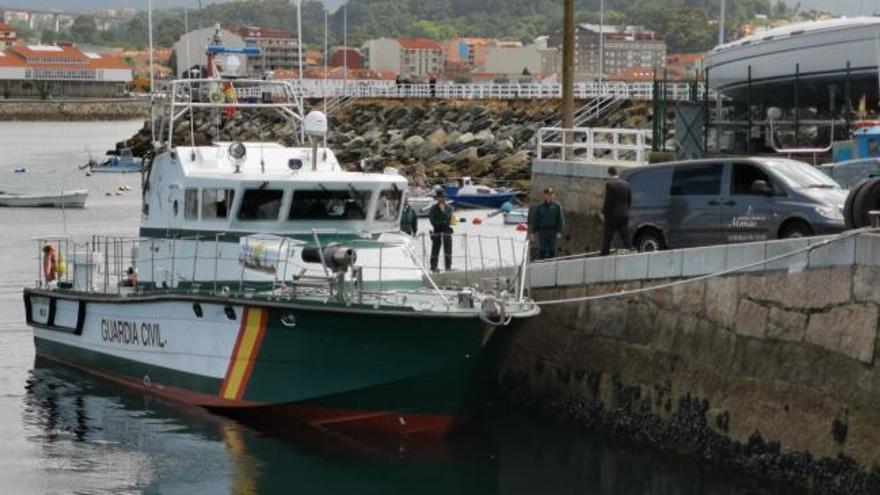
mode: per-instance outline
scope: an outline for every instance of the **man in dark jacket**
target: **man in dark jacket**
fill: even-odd
[[[564,219],[561,207],[558,203],[553,201],[554,190],[549,187],[544,190],[544,198],[543,202],[531,208],[528,217],[528,225],[530,237],[534,241],[537,236],[538,250],[540,259],[556,257],[556,244],[564,228]]]
[[[402,213],[400,223],[400,230],[405,233],[411,236],[416,236],[418,229],[418,219],[416,213],[407,200]]]
[[[604,219],[604,233],[601,251],[601,255],[608,255],[615,233],[619,235],[624,247],[628,247],[628,225],[630,216],[631,198],[631,192],[629,184],[619,177],[619,173],[617,167],[610,167],[608,171],[610,178],[605,187],[605,197],[602,212]]]
[[[430,261],[431,271],[436,272],[439,258],[440,249],[442,244],[444,254],[445,268],[447,271],[451,270],[452,262],[452,235],[453,231],[451,226],[453,213],[451,207],[446,202],[446,198],[443,191],[438,191],[435,196],[436,202],[429,210],[429,220],[432,227],[431,239],[432,241]]]

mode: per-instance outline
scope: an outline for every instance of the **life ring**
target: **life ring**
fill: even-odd
[[[225,95],[222,90],[219,90],[212,92],[209,94],[209,98],[212,103],[219,103],[224,102],[225,98]]]
[[[47,245],[43,247],[43,275],[46,282],[52,282],[56,280],[58,276],[58,259],[54,247],[48,243]]]

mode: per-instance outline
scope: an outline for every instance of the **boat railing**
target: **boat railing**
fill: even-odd
[[[198,236],[164,239],[93,235],[89,240],[80,242],[68,237],[49,237],[36,239],[38,275],[34,283],[39,287],[115,295],[175,292],[187,292],[246,297],[264,293],[310,294],[333,293],[339,276],[326,271],[321,275],[308,275],[302,271],[302,265],[293,266],[294,250],[305,242],[279,236],[282,243],[274,258],[261,251],[262,258],[244,260],[241,253],[224,249],[223,235],[213,236]],[[452,269],[441,276],[430,272],[431,238],[422,234],[414,238],[398,235],[387,241],[366,240],[350,242],[355,249],[373,250],[376,256],[363,257],[353,266],[352,275],[370,274],[367,286],[362,279],[356,285],[358,290],[375,294],[406,291],[400,284],[402,273],[405,280],[422,280],[426,289],[474,287],[484,291],[505,291],[509,294],[524,294],[526,280],[524,276],[528,259],[528,242],[519,239],[468,234],[453,234]],[[440,268],[446,266],[442,249],[438,259]],[[51,246],[54,258],[50,260],[45,251],[46,246]],[[235,274],[230,272],[229,266],[236,266]]]
[[[164,118],[158,121],[156,138],[166,140],[169,146],[174,144],[174,135],[179,121],[186,118],[190,123],[190,133],[195,134],[192,123],[196,119],[195,113],[207,111],[215,122],[215,128],[219,132],[223,122],[232,119],[238,110],[253,111],[271,111],[291,123],[294,135],[302,142],[306,141],[302,124],[304,117],[304,108],[301,88],[296,88],[292,81],[268,81],[253,79],[236,79],[199,78],[167,81],[163,90],[166,102]],[[190,141],[196,141],[192,135]]]

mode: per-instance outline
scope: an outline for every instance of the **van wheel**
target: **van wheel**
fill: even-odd
[[[647,229],[638,234],[635,241],[635,248],[640,252],[652,252],[666,249],[665,243],[661,233],[653,229]]]
[[[786,239],[808,237],[814,234],[808,224],[802,221],[796,220],[798,221],[791,221],[785,224],[781,230],[779,236],[780,239]]]

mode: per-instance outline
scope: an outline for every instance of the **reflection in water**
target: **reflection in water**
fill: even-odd
[[[229,493],[244,494],[295,491],[301,493],[462,493],[497,494],[497,469],[491,449],[474,448],[473,442],[451,445],[434,439],[431,445],[416,445],[397,439],[350,439],[312,429],[280,428],[276,426],[273,430],[255,429],[191,406],[165,404],[135,391],[120,388],[38,358],[28,381],[24,422],[38,427],[40,433],[30,439],[43,445],[46,457],[64,455],[81,470],[89,471],[87,463],[94,459],[94,448],[103,449],[117,460],[118,475],[129,471],[129,483],[115,486],[103,480],[99,485],[111,489],[131,489],[152,493]],[[90,474],[100,477],[99,471]]]
[[[247,426],[192,406],[164,403],[134,390],[122,388],[38,358],[29,378],[23,419],[39,433],[30,438],[41,445],[45,458],[60,460],[54,468],[69,473],[75,489],[136,491],[147,493],[224,493],[247,494],[285,492],[312,493],[524,494],[543,493],[566,494],[584,493],[595,494],[643,493],[660,494],[734,494],[743,490],[688,461],[664,458],[656,453],[634,451],[531,418],[499,417],[485,421],[479,432],[466,432],[448,441],[434,440],[413,441],[394,437],[352,438],[311,428],[295,428],[289,425]]]

